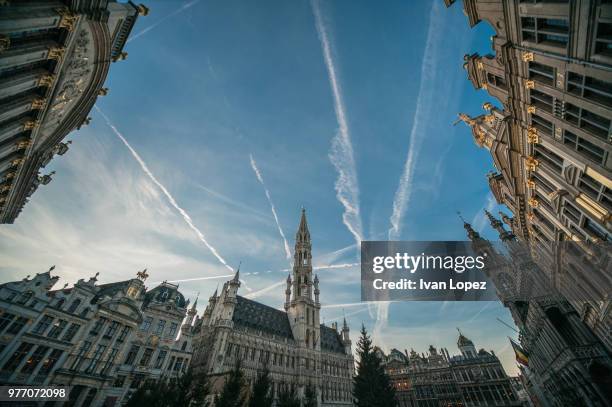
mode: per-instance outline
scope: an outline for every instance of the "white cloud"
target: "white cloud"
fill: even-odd
[[[343,222],[349,230],[358,245],[363,239],[362,224],[360,216],[359,199],[359,188],[352,144],[348,127],[343,99],[326,27],[323,20],[318,0],[312,0],[311,4],[315,18],[315,22],[322,50],[334,101],[334,107],[338,126],[338,130],[332,141],[332,145],[329,157],[338,174],[335,186],[337,199],[344,207]]]

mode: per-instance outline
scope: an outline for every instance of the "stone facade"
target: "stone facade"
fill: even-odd
[[[491,36],[493,55],[465,55],[464,64],[469,79],[476,89],[484,89],[498,101],[498,108],[491,103],[484,103],[485,114],[474,116],[460,113],[460,119],[470,126],[475,143],[491,152],[495,168],[488,176],[489,185],[498,203],[503,204],[512,212],[511,217],[502,213],[502,220],[492,219],[492,225],[525,261],[523,268],[505,276],[514,293],[500,292],[500,298],[510,309],[521,332],[521,345],[531,354],[528,372],[530,387],[537,390],[546,405],[605,405],[610,402],[610,355],[612,351],[612,303],[610,299],[609,261],[612,236],[612,49],[607,34],[611,26],[612,6],[608,1],[584,0],[532,1],[510,0],[464,0],[463,8],[471,26],[486,20],[496,32]],[[531,283],[549,293],[527,301],[519,301],[522,293],[530,288]],[[574,254],[567,256],[567,246],[558,242],[573,242]],[[534,281],[534,276],[556,276],[542,281]],[[607,252],[603,256],[593,254],[602,248]],[[455,0],[445,0],[446,6],[451,6]],[[519,249],[517,239],[524,245]],[[505,232],[504,224],[511,228]]]
[[[319,406],[352,405],[352,382],[354,366],[348,327],[345,321],[340,332],[335,324],[330,328],[320,323],[319,279],[312,271],[311,241],[304,210],[296,237],[293,271],[286,283],[284,311],[264,305],[239,295],[239,270],[233,279],[225,283],[220,293],[216,292],[212,295],[201,319],[197,321],[194,342],[194,368],[202,369],[210,376],[213,383],[213,392],[219,392],[227,374],[240,358],[248,383],[252,383],[265,364],[269,367],[275,393],[284,386],[295,386],[299,395],[303,394],[306,385],[313,385],[316,389]]]
[[[128,55],[122,50],[139,14],[146,14],[146,7],[127,3],[88,0],[16,1],[0,1],[0,223],[12,223],[18,215],[29,198],[39,186],[50,182],[52,173],[40,174],[55,154],[63,155],[67,150],[69,142],[62,142],[69,132],[89,122],[88,115],[98,97],[109,92],[103,85],[112,62],[124,59]]]
[[[550,282],[555,280],[533,260],[526,245],[516,239],[513,233],[506,231],[501,221],[487,211],[492,226],[498,231],[503,247],[496,246],[481,237],[468,223],[464,222],[464,227],[476,253],[485,253],[488,259],[487,272],[495,286],[497,294],[504,306],[508,308],[519,331],[519,341],[528,358],[528,366],[522,369],[529,383],[530,396],[542,406],[608,406],[612,398],[612,359],[605,343],[599,339],[573,306]]]
[[[488,175],[489,184],[497,202],[507,206],[513,216],[502,215],[502,219],[516,237],[529,245],[534,258],[543,269],[550,269],[551,273],[559,272],[565,264],[554,260],[559,256],[559,246],[553,242],[573,241],[588,254],[588,243],[612,242],[612,51],[605,33],[611,27],[612,5],[605,1],[587,0],[571,1],[465,0],[464,10],[472,27],[483,19],[496,30],[492,40],[493,55],[466,54],[464,64],[469,79],[476,89],[484,89],[501,104],[499,108],[488,102],[483,107],[488,113],[473,117],[461,113],[460,118],[470,126],[476,144],[490,151],[496,170]],[[608,349],[612,349],[612,304],[608,293],[588,293],[571,304]],[[445,0],[450,6],[454,0]]]
[[[400,407],[479,406],[524,406],[523,402],[519,400],[514,387],[494,352],[481,349],[477,351],[472,341],[460,333],[457,343],[461,355],[450,356],[447,349],[440,349],[430,346],[428,354],[419,354],[413,350],[403,353],[396,349],[391,350],[388,356],[378,349],[379,356],[383,362],[385,370],[392,380]]]
[[[80,279],[73,287],[51,290],[58,280],[50,271],[0,286],[0,384],[71,386],[70,401],[65,405],[78,406],[117,406],[126,401],[134,390],[145,381],[171,377],[183,373],[191,361],[192,349],[192,326],[196,317],[195,304],[188,310],[188,303],[176,286],[165,282],[148,291],[144,285],[146,271],[138,273],[138,278],[110,284],[97,284],[97,276],[86,280]]]

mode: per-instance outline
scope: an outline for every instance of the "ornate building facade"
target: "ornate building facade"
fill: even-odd
[[[607,34],[612,24],[612,6],[608,1],[592,0],[525,1],[517,0],[464,0],[463,8],[471,26],[486,20],[496,32],[492,38],[493,55],[466,54],[464,64],[469,79],[476,89],[484,89],[499,102],[497,107],[490,103],[483,104],[486,113],[474,117],[461,113],[460,118],[470,126],[476,144],[490,151],[496,170],[488,175],[489,185],[498,203],[505,205],[513,214],[491,223],[516,250],[516,238],[526,246],[521,254],[530,259],[524,266],[538,276],[556,276],[538,283],[546,294],[527,302],[501,294],[521,331],[521,343],[530,353],[530,369],[535,387],[541,386],[553,405],[566,405],[575,396],[585,405],[606,405],[600,388],[610,388],[610,383],[594,382],[610,377],[609,356],[612,352],[612,302],[610,296],[610,244],[612,237],[612,56]],[[508,275],[515,294],[528,287],[531,275],[515,270],[519,275]],[[448,7],[455,0],[444,0]],[[504,232],[504,224],[511,228]]]
[[[328,327],[320,323],[320,299],[319,280],[312,270],[312,247],[305,213],[303,209],[296,237],[293,270],[286,283],[284,311],[248,299],[237,294],[240,285],[239,270],[233,279],[225,283],[220,293],[216,291],[211,297],[202,317],[196,324],[196,332],[194,340],[194,368],[202,369],[211,377],[214,393],[219,391],[227,374],[239,359],[248,382],[252,383],[265,364],[269,368],[275,394],[284,386],[293,386],[301,396],[306,386],[312,384],[316,389],[319,406],[352,405],[352,382],[354,367],[349,330],[345,320],[341,332],[336,325]]]
[[[535,259],[544,262],[543,268],[552,267],[558,272],[564,264],[552,261],[558,255],[556,242],[567,240],[584,246],[586,242],[612,242],[612,55],[605,36],[610,23],[606,18],[612,11],[612,5],[602,1],[533,1],[503,0],[489,1],[465,0],[464,10],[472,27],[484,19],[496,30],[491,42],[495,55],[466,55],[464,66],[474,87],[485,90],[502,104],[500,109],[487,102],[483,107],[489,112],[474,118],[462,113],[461,118],[470,126],[476,143],[491,152],[496,169],[488,178],[491,189],[498,202],[507,206],[513,214],[502,218],[514,235],[529,245]],[[575,304],[577,311],[608,348],[612,349],[612,305],[611,301],[592,301],[586,296]]]
[[[403,353],[394,348],[387,356],[378,349],[379,355],[395,389],[400,407],[479,406],[524,406],[523,402],[519,400],[513,385],[504,370],[498,358],[493,351],[477,350],[472,341],[460,333],[457,344],[461,354],[452,356],[443,348],[439,350],[430,345],[428,354],[419,354],[413,350]]]
[[[465,221],[464,227],[476,253],[486,253],[490,263],[487,271],[496,288],[497,294],[504,306],[508,308],[519,331],[519,341],[528,358],[528,366],[523,369],[524,375],[530,382],[531,397],[543,406],[608,406],[612,401],[612,358],[605,344],[595,334],[572,305],[553,285],[554,279],[533,260],[525,244],[517,240],[513,233],[506,231],[501,221],[487,212],[492,227],[498,231],[503,247],[496,246],[482,237]]]
[[[56,154],[62,155],[67,151],[69,142],[62,142],[69,132],[89,122],[88,115],[98,97],[109,92],[103,85],[112,62],[124,59],[128,55],[122,50],[139,14],[147,14],[146,6],[136,6],[131,2],[119,3],[114,0],[96,1],[92,0],[10,1],[0,3],[0,223],[12,223],[18,215],[29,198],[39,186],[50,182],[52,173],[42,174],[43,169]]]
[[[165,282],[150,290],[145,287],[146,271],[138,273],[138,278],[107,284],[97,284],[97,276],[87,280],[81,279],[72,287],[55,290],[51,289],[58,281],[58,276],[51,276],[51,270],[32,277],[28,276],[21,281],[7,283],[0,286],[0,381],[1,385],[71,386],[70,399],[65,405],[78,406],[117,406],[127,401],[133,391],[145,381],[175,376],[184,372],[189,364],[192,356],[192,324],[196,316],[195,305],[188,309],[188,303],[176,286]]]

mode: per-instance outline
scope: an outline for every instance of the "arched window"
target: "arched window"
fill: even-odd
[[[77,298],[71,303],[67,311],[67,312],[71,313],[75,313],[75,312],[80,305],[81,303],[81,299]]]

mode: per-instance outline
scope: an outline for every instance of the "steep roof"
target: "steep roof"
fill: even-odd
[[[325,351],[337,353],[344,353],[344,346],[341,340],[340,336],[336,330],[330,327],[324,325],[320,325],[321,345],[321,350]]]
[[[261,330],[267,333],[293,340],[292,332],[287,314],[283,311],[268,306],[241,296],[237,296],[237,302],[232,319],[235,325],[257,330]]]

